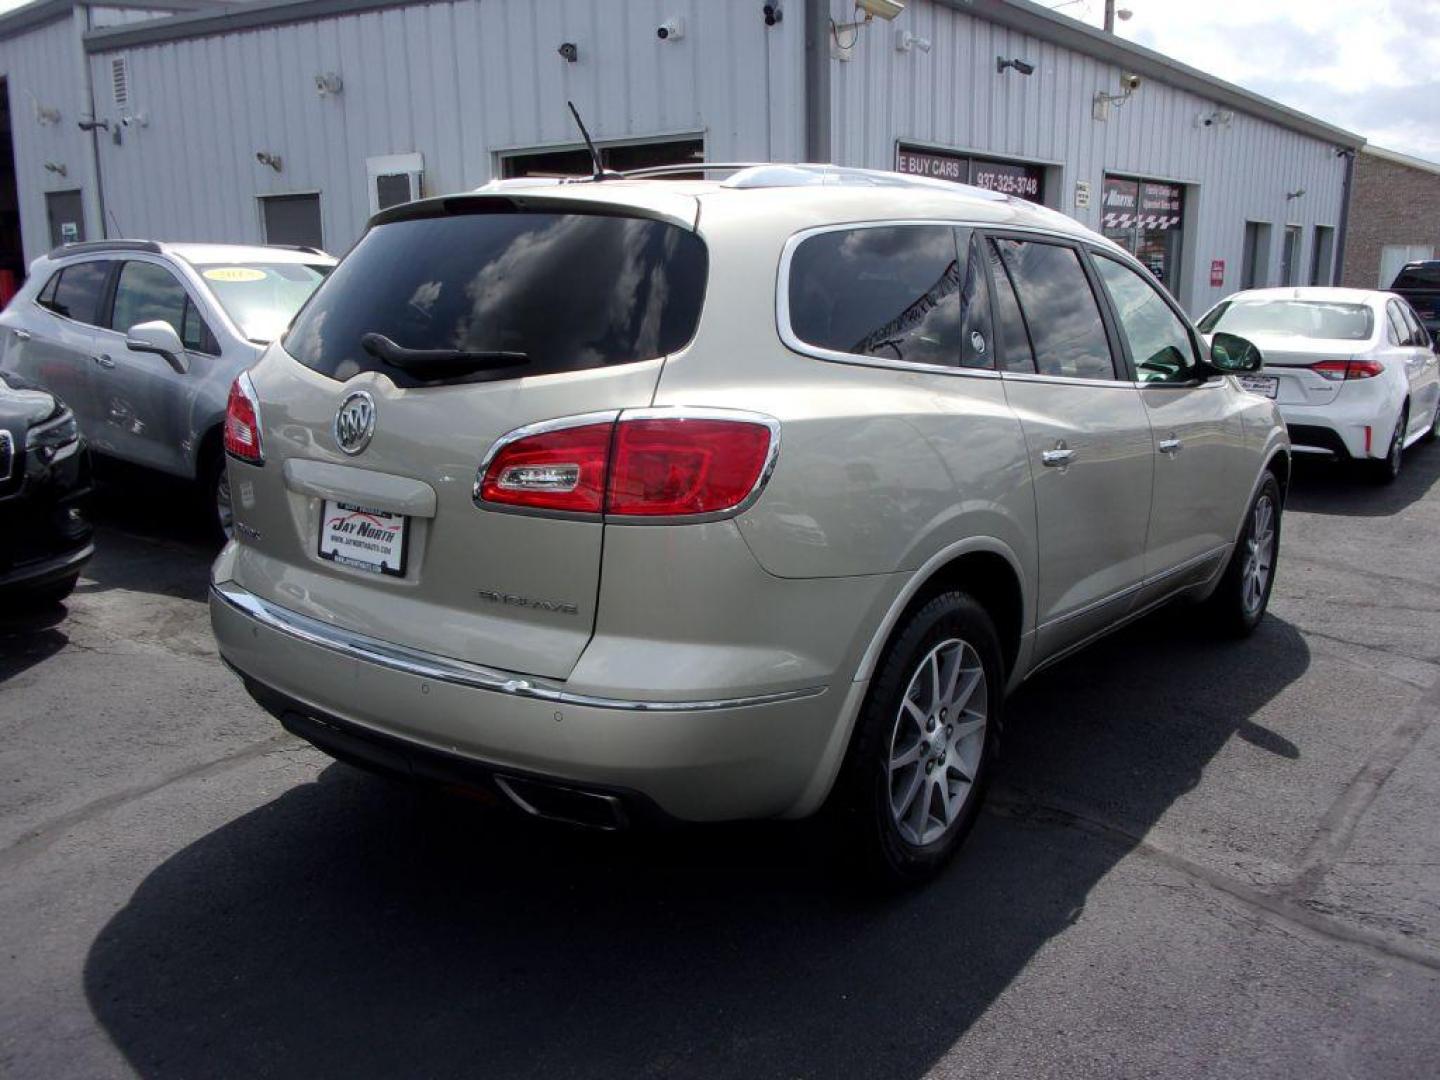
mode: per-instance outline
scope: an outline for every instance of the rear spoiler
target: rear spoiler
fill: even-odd
[[[483,191],[430,198],[403,204],[381,211],[370,218],[366,229],[401,221],[470,214],[535,212],[641,218],[663,222],[694,231],[698,223],[699,201],[692,196],[657,189],[653,182],[622,186],[622,181],[584,187],[568,184],[490,192]],[[623,192],[623,198],[613,197]]]

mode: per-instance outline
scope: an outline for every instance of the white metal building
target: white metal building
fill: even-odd
[[[1347,176],[1362,139],[1024,0],[912,0],[896,21],[858,21],[853,0],[265,0],[225,5],[206,0],[40,1],[0,19],[0,70],[8,103],[21,243],[27,261],[63,239],[122,235],[170,239],[317,244],[342,253],[375,209],[409,197],[471,189],[497,176],[578,169],[579,139],[565,102],[573,99],[613,168],[691,161],[827,160],[846,165],[911,170],[990,186],[1055,206],[1135,249],[1192,312],[1245,283],[1331,282],[1343,245]]]

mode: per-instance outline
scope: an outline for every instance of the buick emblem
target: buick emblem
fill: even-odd
[[[333,426],[335,441],[341,451],[349,455],[360,454],[369,443],[374,433],[376,409],[372,396],[367,391],[355,391],[347,396],[338,409]]]

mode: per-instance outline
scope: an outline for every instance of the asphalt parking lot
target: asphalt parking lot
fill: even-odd
[[[1434,1075],[1440,1040],[1440,446],[1412,450],[1399,483],[1379,491],[1326,467],[1301,469],[1291,495],[1271,616],[1247,643],[1212,641],[1183,609],[1153,617],[1042,676],[1012,700],[1002,775],[965,853],[931,888],[890,900],[857,893],[831,872],[813,830],[750,826],[619,838],[528,826],[339,766],[278,731],[216,658],[204,603],[210,547],[178,518],[173,491],[108,492],[100,502],[100,553],[65,611],[0,617],[0,1067],[5,1076],[978,1076],[1388,1077]]]

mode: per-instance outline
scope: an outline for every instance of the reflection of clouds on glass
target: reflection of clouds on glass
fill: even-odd
[[[291,336],[285,343],[290,353],[303,363],[313,363],[325,354],[324,336],[324,326],[330,311],[319,311],[303,325],[301,334]]]
[[[1088,378],[1114,378],[1114,372],[1100,314],[1088,282],[1072,249],[1052,244],[1003,240],[998,242],[1015,282],[1035,347],[1038,371],[1043,374]]]
[[[443,287],[440,281],[426,281],[417,286],[408,303],[428,318],[434,305],[439,298]]]

